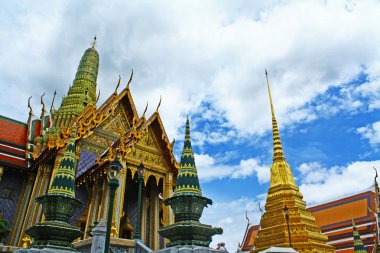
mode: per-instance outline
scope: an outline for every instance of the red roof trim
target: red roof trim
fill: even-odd
[[[22,122],[8,117],[1,115],[0,116],[0,120],[2,120],[2,119],[10,122],[18,124],[23,126],[27,126],[27,123]]]

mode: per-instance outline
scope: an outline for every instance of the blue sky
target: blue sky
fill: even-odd
[[[374,0],[360,1],[349,0],[317,1],[126,1],[51,1],[47,2],[4,1],[0,13],[0,114],[23,121],[27,119],[27,98],[32,95],[32,105],[37,116],[40,110],[39,97],[46,91],[46,103],[50,104],[55,88],[58,94],[56,102],[65,94],[73,79],[81,56],[96,34],[98,39],[97,47],[100,57],[98,88],[101,92],[100,102],[104,101],[114,90],[120,73],[124,86],[133,67],[135,73],[131,89],[138,110],[141,114],[149,100],[148,116],[154,111],[161,94],[163,99],[160,111],[168,137],[176,139],[175,153],[178,158],[182,149],[186,116],[191,120],[193,146],[204,195],[214,200],[214,205],[204,211],[202,222],[225,228],[224,234],[214,238],[212,245],[224,240],[231,251],[242,239],[246,225],[245,214],[246,209],[253,224],[259,220],[258,202],[264,203],[269,181],[269,170],[272,154],[271,119],[264,70],[268,69],[275,109],[285,154],[308,205],[320,203],[368,189],[373,181],[373,166],[380,167],[379,155],[380,137],[380,36],[378,32],[380,3]]]

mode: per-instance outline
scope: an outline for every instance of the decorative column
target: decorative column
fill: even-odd
[[[96,180],[94,185],[92,186],[94,187],[87,187],[87,185],[86,184],[86,189],[87,189],[89,197],[89,201],[88,206],[89,204],[88,211],[85,228],[84,235],[84,239],[87,239],[89,236],[89,234],[87,233],[94,221],[94,214],[96,206],[96,199],[98,198],[98,194],[96,194],[96,191],[98,191],[99,184],[99,180]]]
[[[173,174],[171,173],[167,173],[165,176],[163,184],[164,188],[163,191],[164,199],[166,199],[170,198],[173,194]],[[163,212],[163,222],[165,226],[166,226],[172,223],[172,212],[169,206],[165,206]]]
[[[4,167],[2,166],[0,166],[0,183],[2,178],[4,171]]]
[[[25,186],[22,191],[24,193],[20,196],[19,200],[20,205],[18,210],[15,214],[16,217],[20,217],[19,218],[14,220],[16,220],[15,226],[14,224],[13,229],[10,239],[9,244],[11,245],[15,245],[19,244],[17,243],[22,234],[21,235],[21,231],[24,219],[28,206],[28,201],[30,198],[33,187],[33,184],[35,179],[35,175],[30,173],[29,173],[27,177],[26,183]]]
[[[137,216],[135,230],[134,239],[141,239],[140,230],[140,220],[142,195],[142,185],[144,178],[145,167],[144,166],[142,162],[141,163],[138,168],[138,195],[137,212]]]
[[[41,182],[41,187],[40,191],[41,193],[39,196],[45,195],[47,192],[49,188],[50,180],[52,171],[49,165],[46,164],[44,169],[43,176],[44,178],[42,184]],[[36,209],[34,217],[33,224],[40,221],[44,221],[44,217],[42,214],[42,210],[41,206],[36,206]],[[52,179],[51,181],[53,181]]]
[[[32,191],[29,199],[27,202],[27,208],[25,216],[23,218],[22,226],[20,232],[19,237],[17,241],[17,245],[20,246],[22,245],[22,237],[24,236],[26,228],[30,226],[31,217],[31,213],[34,208],[35,204],[36,205],[34,200],[37,196],[37,191],[39,188],[41,180],[42,168],[39,167],[37,173],[34,178],[34,182]]]
[[[51,175],[50,184],[49,182],[49,187],[50,189],[52,182],[53,184],[53,180],[56,174],[61,161],[64,156],[65,152],[65,148],[64,148],[60,150],[56,153],[56,155],[53,168]]]
[[[152,216],[152,233],[151,231],[152,239],[152,243],[151,245],[153,250],[158,250],[159,248],[159,237],[158,230],[160,229],[159,226],[159,193],[157,185],[153,185],[155,186],[152,189],[152,200],[151,204]]]
[[[125,192],[127,176],[127,167],[123,165],[123,169],[120,174],[121,175],[119,181],[121,186],[118,189],[117,193],[118,195],[116,203],[117,203],[117,207],[115,209],[115,215],[114,213],[115,219],[114,217],[115,222],[115,226],[119,234],[119,238],[120,236],[120,221],[122,217],[122,213],[125,199]]]

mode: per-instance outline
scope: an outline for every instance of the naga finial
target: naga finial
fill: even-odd
[[[157,114],[159,109],[159,108],[161,104],[162,98],[161,94],[160,96],[160,99],[158,105],[156,109]]]
[[[127,89],[129,89],[129,86],[133,78],[133,75],[134,73],[132,68],[130,78],[127,84]]]
[[[96,99],[96,103],[97,103],[100,97],[100,89],[99,89],[97,98]]]
[[[30,116],[32,113],[32,108],[30,104],[30,101],[32,97],[31,95],[28,99],[28,107],[30,111],[29,112]]]
[[[41,97],[41,105],[43,106],[42,110],[45,111],[45,105],[43,99],[43,98],[45,94],[45,92],[44,92]]]
[[[53,98],[50,109],[50,113],[51,113],[54,107],[54,103],[56,95],[56,89],[54,92]]]
[[[117,93],[117,89],[119,88],[121,80],[121,77],[119,73],[119,77],[117,85],[114,92],[115,96]]]
[[[148,108],[148,101],[147,103],[145,109],[143,113],[142,117],[145,117],[145,114]]]
[[[245,216],[246,214],[247,226],[251,225],[250,224],[250,222],[247,211],[246,209]]]
[[[92,48],[95,48],[96,42],[96,36],[95,34],[94,39],[92,43]]]
[[[261,203],[259,201],[259,210],[263,216],[263,209],[261,207]]]

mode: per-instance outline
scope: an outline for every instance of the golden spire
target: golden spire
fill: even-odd
[[[302,199],[303,197],[294,179],[290,165],[286,162],[281,144],[280,137],[274,112],[267,71],[265,71],[272,116],[274,149],[273,162],[270,168],[270,188],[269,188],[264,211],[260,221],[260,228],[254,241],[255,248],[250,253],[257,253],[273,246],[286,247],[289,245],[288,232],[288,226],[291,228],[293,240],[292,245],[297,252],[304,253],[314,252],[323,253],[334,253],[334,247],[327,244],[328,237],[322,234],[320,229],[316,223],[314,218],[306,208],[306,202]],[[283,216],[282,206],[287,206],[290,214],[289,224],[285,219],[273,218]]]
[[[282,147],[281,142],[280,135],[278,129],[277,122],[275,117],[272,99],[270,89],[267,70],[265,68],[265,72],[266,78],[268,91],[270,103],[272,117],[273,139],[274,151],[273,156],[273,160],[274,162],[279,161],[283,161],[285,160],[285,156],[284,156]]]

